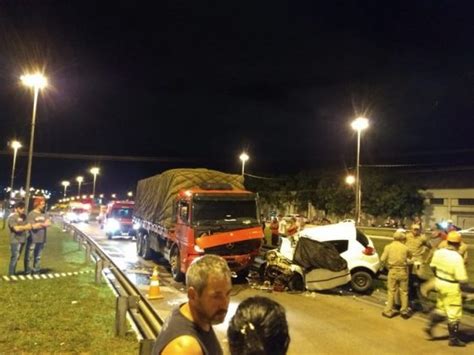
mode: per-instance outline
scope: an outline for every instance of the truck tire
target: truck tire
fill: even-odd
[[[359,293],[366,293],[372,288],[373,280],[373,279],[370,273],[366,271],[358,270],[351,275],[351,286],[353,290]]]
[[[175,281],[180,282],[184,280],[184,274],[181,270],[181,261],[179,249],[177,246],[174,246],[171,251],[170,254],[170,258],[169,262],[171,267],[171,272],[172,276]]]
[[[153,251],[151,250],[149,237],[147,234],[143,234],[141,240],[142,238],[141,248],[141,252],[140,256],[144,259],[146,260],[150,260],[151,259],[153,255]]]
[[[142,250],[142,234],[139,232],[136,237],[136,254],[139,256],[141,256]]]
[[[295,272],[291,278],[288,283],[288,289],[291,291],[304,291],[305,289],[305,284],[303,278],[301,274]]]

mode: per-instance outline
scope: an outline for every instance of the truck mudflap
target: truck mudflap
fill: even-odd
[[[195,243],[202,249],[206,249],[214,247],[219,246],[227,245],[244,241],[249,240],[258,239],[260,240],[264,238],[263,232],[261,227],[255,227],[251,228],[236,230],[227,232],[215,233],[211,235],[202,236],[196,239]]]

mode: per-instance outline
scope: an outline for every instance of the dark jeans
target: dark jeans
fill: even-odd
[[[17,243],[13,244],[12,242],[11,247],[11,257],[9,267],[9,274],[10,276],[15,275],[16,266],[19,259],[22,251],[25,245],[25,243]]]
[[[26,249],[24,262],[25,266],[25,274],[35,273],[39,273],[40,269],[40,263],[42,251],[44,247],[45,243],[34,243],[28,240],[26,244]],[[33,254],[33,268],[31,268],[31,257]]]

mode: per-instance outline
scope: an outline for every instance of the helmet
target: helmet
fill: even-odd
[[[394,232],[393,237],[393,239],[399,241],[406,240],[406,231],[403,229],[398,229]]]
[[[449,242],[456,243],[460,243],[462,239],[462,237],[460,233],[456,231],[452,231],[448,233],[447,237],[447,241]]]

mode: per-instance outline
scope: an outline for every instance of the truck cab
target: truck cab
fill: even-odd
[[[134,201],[113,201],[108,204],[105,213],[100,221],[102,229],[104,229],[108,239],[112,239],[114,235],[115,236],[122,235],[133,236],[134,234],[133,223],[132,218],[134,207]]]

